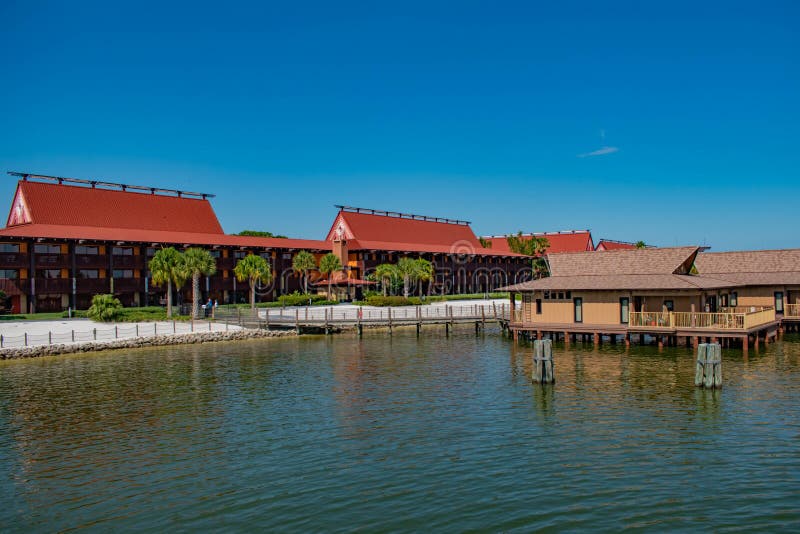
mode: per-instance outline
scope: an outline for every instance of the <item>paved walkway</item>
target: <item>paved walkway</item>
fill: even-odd
[[[0,322],[0,347],[11,348],[92,341],[104,341],[118,339],[127,339],[197,332],[239,330],[238,326],[205,321],[185,322],[178,321],[174,322],[98,323],[85,319],[73,319],[69,320],[37,321],[16,321]]]

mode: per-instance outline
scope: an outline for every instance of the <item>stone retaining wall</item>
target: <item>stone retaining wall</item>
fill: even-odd
[[[11,359],[32,358],[53,355],[120,349],[140,348],[145,347],[232,341],[261,338],[296,336],[295,331],[272,331],[256,329],[242,329],[242,330],[214,332],[200,332],[181,334],[173,334],[115,340],[111,341],[97,341],[78,343],[45,345],[30,347],[0,349],[0,359]]]

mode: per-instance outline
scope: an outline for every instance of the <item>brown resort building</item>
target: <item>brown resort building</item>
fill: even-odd
[[[800,250],[782,250],[718,253],[702,253],[699,247],[621,249],[605,251],[547,254],[551,277],[509,286],[512,312],[509,325],[515,336],[541,337],[545,335],[570,341],[579,336],[601,343],[604,336],[615,342],[618,337],[630,344],[632,337],[653,336],[659,344],[696,343],[704,339],[741,343],[745,350],[751,343],[768,342],[782,327],[796,328],[800,320]]]
[[[7,296],[12,312],[38,312],[88,308],[93,294],[114,293],[126,307],[151,305],[163,302],[165,288],[154,286],[147,269],[148,262],[159,248],[173,246],[180,250],[190,247],[206,248],[217,260],[217,273],[201,281],[202,299],[215,299],[222,303],[243,302],[248,296],[246,283],[237,282],[232,272],[238,260],[250,254],[259,254],[270,262],[274,281],[257,291],[257,299],[264,301],[302,289],[302,276],[292,270],[292,259],[299,250],[308,250],[318,258],[331,251],[339,256],[344,269],[330,277],[344,298],[356,298],[361,292],[368,274],[380,263],[395,263],[404,256],[427,259],[434,264],[436,276],[421,289],[425,294],[481,293],[531,278],[531,258],[505,250],[484,249],[467,221],[361,209],[341,206],[325,240],[270,238],[225,234],[209,201],[213,195],[97,181],[13,173],[19,180],[5,228],[0,229],[0,288]],[[179,300],[189,301],[189,283],[178,291]],[[320,273],[311,274],[311,285],[323,282]]]

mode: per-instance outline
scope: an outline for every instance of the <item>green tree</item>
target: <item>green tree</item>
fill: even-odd
[[[328,300],[331,300],[331,286],[333,273],[342,269],[342,263],[338,256],[332,253],[328,253],[320,259],[319,269],[322,274],[327,276],[327,296]]]
[[[87,316],[94,321],[105,322],[113,321],[117,318],[123,307],[120,301],[111,294],[99,294],[93,296],[91,305],[87,311]]]
[[[410,283],[417,278],[418,272],[418,266],[417,261],[411,258],[405,257],[399,260],[396,266],[399,276],[402,277],[403,283],[403,295],[405,298],[409,298]]]
[[[152,278],[153,282],[157,285],[167,284],[167,318],[172,317],[172,284],[174,283],[178,289],[184,284],[188,275],[186,271],[182,254],[173,247],[169,247],[158,250],[150,261],[148,265]]]
[[[183,255],[185,271],[191,277],[192,283],[192,317],[199,317],[200,276],[210,276],[216,272],[216,260],[208,251],[200,248],[193,247],[186,250]]]
[[[392,264],[383,263],[377,266],[374,275],[380,281],[383,293],[383,296],[388,296],[388,289],[391,285],[392,281],[399,277],[396,266]]]
[[[533,257],[532,266],[534,278],[537,279],[548,275],[548,270],[544,255],[550,245],[547,238],[534,236],[524,236],[520,230],[517,235],[512,235],[507,237],[508,244],[511,251],[517,253]]]
[[[304,292],[308,295],[308,273],[309,271],[317,268],[315,257],[309,252],[301,249],[294,257],[292,261],[292,267],[295,272],[303,273],[304,283]]]
[[[276,235],[268,231],[244,230],[235,235],[244,236],[264,237],[271,238],[277,238],[286,239],[288,236],[280,235]]]
[[[234,274],[239,282],[248,281],[250,289],[250,299],[251,309],[255,311],[255,295],[256,287],[259,282],[264,283],[269,283],[273,277],[269,263],[263,257],[252,254],[250,254],[238,261],[234,269]]]
[[[635,247],[637,249],[643,249],[647,246],[645,242],[640,240],[636,242]]]
[[[492,248],[492,241],[489,240],[482,237],[478,237],[480,243],[483,248]]]
[[[416,261],[416,277],[419,282],[429,282],[428,293],[430,294],[431,283],[434,278],[434,271],[433,264],[429,261],[419,257]],[[422,297],[422,283],[419,284],[419,296]]]

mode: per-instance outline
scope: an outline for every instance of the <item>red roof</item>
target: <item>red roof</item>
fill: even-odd
[[[600,251],[621,250],[625,250],[636,249],[636,244],[632,243],[611,240],[601,239],[597,245],[596,250]]]
[[[547,239],[550,245],[545,253],[575,252],[592,251],[594,247],[590,230],[580,231],[554,232],[545,233],[523,234],[523,237],[543,237]],[[500,252],[510,252],[507,240],[507,236],[490,236],[483,238],[491,243],[491,249]]]
[[[115,228],[158,231],[188,232],[206,234],[223,234],[223,230],[208,200],[164,195],[30,181],[19,181],[14,204],[8,219],[7,226],[29,223],[41,225],[58,225],[84,227]],[[28,212],[23,217],[17,217],[17,201],[21,198],[22,207]]]
[[[392,251],[501,256],[517,256],[508,250],[503,251],[484,249],[469,225],[465,222],[439,221],[426,217],[405,216],[357,212],[341,210],[332,225],[326,239],[331,241],[340,236],[348,241],[348,249],[353,250],[387,250]]]
[[[319,250],[331,250],[332,246],[330,242],[316,240],[271,238],[222,234],[121,228],[106,228],[87,226],[34,224],[34,223],[0,229],[0,236],[4,236],[59,239],[80,239],[94,241],[121,241],[141,243],[204,245],[238,246],[243,248],[252,247]]]

